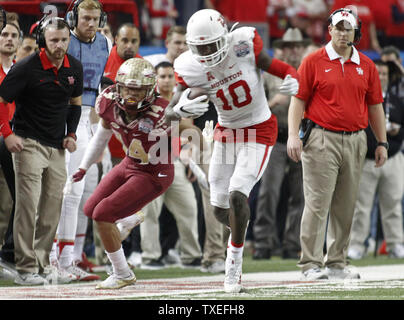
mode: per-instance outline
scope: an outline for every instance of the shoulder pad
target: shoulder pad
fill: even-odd
[[[102,91],[100,95],[97,97],[95,105],[95,110],[97,114],[101,117],[105,114],[107,110],[113,106],[115,99],[114,101],[115,89],[115,85],[111,85]]]

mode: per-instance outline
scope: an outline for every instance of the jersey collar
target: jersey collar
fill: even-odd
[[[42,48],[39,54],[40,59],[44,70],[53,69],[51,68],[56,68],[50,61],[46,53],[44,48]],[[64,57],[63,63],[63,67],[68,68],[70,67],[70,64],[66,54]]]
[[[332,46],[331,40],[325,47],[325,49],[327,53],[330,60],[340,59],[341,57],[335,50]],[[360,58],[357,49],[353,46],[352,45],[353,53],[351,57],[348,61],[350,60],[351,61],[358,65],[360,65]]]

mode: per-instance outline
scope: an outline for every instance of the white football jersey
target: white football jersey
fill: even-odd
[[[161,62],[166,61],[166,62],[170,62],[166,56],[166,54],[155,54],[151,55],[143,56],[144,59],[148,61],[155,67]]]
[[[214,103],[218,114],[218,121],[221,126],[232,129],[243,128],[264,122],[270,118],[271,114],[265,95],[261,71],[256,65],[253,42],[255,34],[255,28],[251,27],[242,27],[235,30],[229,34],[229,52],[226,58],[219,64],[212,68],[208,68],[202,65],[194,59],[190,50],[183,53],[175,60],[174,65],[175,72],[182,78],[188,87],[197,87],[204,88],[208,92],[210,101]]]

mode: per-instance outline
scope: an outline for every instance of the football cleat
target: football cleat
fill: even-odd
[[[44,275],[46,279],[49,283],[54,284],[66,284],[71,282],[77,280],[76,276],[68,272],[64,269],[58,267],[54,265],[50,265],[44,268]]]
[[[88,259],[85,253],[83,251],[82,253],[82,260],[78,262],[77,261],[77,266],[82,269],[88,272],[105,272],[106,270],[106,266],[98,265],[95,264],[88,260]]]
[[[139,211],[132,215],[116,221],[116,225],[120,233],[121,237],[121,241],[125,240],[128,236],[134,227],[138,226],[139,225],[144,221],[144,213],[141,211]]]
[[[130,272],[129,276],[128,276],[124,278],[120,278],[115,274],[110,275],[107,279],[97,284],[96,289],[119,289],[133,284],[137,281],[136,280],[135,274],[131,271]]]
[[[91,281],[100,280],[100,276],[95,274],[91,274],[78,267],[78,266],[74,264],[66,268],[65,270],[69,273],[77,277],[77,281]]]
[[[226,258],[225,267],[225,275],[224,288],[226,293],[239,293],[242,289],[241,283],[242,267],[242,258],[238,259],[234,259],[229,257]]]

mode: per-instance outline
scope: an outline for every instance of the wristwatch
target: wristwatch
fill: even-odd
[[[377,146],[381,146],[385,147],[388,152],[389,148],[389,143],[387,142],[379,142],[378,141]]]

